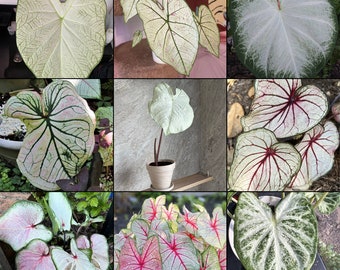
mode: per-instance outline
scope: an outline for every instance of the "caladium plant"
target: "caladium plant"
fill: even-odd
[[[249,192],[242,192],[237,199],[233,199],[237,203],[234,215],[230,215],[234,222],[233,228],[234,244],[235,250],[244,268],[248,270],[287,269],[302,269],[309,270],[314,263],[316,256],[318,240],[317,227],[317,220],[315,214],[315,208],[319,209],[328,208],[328,214],[333,211],[340,205],[340,193],[336,192],[327,192],[323,193],[317,192],[290,192],[287,194],[283,194],[283,199],[274,197],[279,201],[277,205],[268,205],[254,194]]]
[[[220,207],[214,209],[212,219],[203,206],[199,206],[199,212],[192,213],[184,207],[183,209],[184,215],[180,212],[177,205],[171,204],[167,207],[165,205],[165,195],[161,195],[156,198],[150,198],[144,201],[141,213],[132,216],[127,227],[114,237],[115,244],[114,249],[115,258],[114,263],[114,269],[140,269],[217,269],[226,270],[226,219]]]
[[[334,48],[338,32],[338,24],[336,14],[334,8],[328,0],[284,0],[271,1],[263,0],[256,1],[248,0],[236,0],[230,2],[229,10],[230,20],[233,40],[235,48],[239,58],[243,63],[247,67],[253,72],[256,77],[263,78],[299,78],[314,77],[326,64]]]
[[[185,75],[189,75],[197,54],[199,43],[211,53],[218,57],[219,55],[219,47],[220,39],[218,27],[211,11],[206,6],[202,5],[199,7],[197,13],[192,12],[185,0],[177,0],[173,1],[167,0],[158,1],[150,0],[120,0],[124,13],[125,23],[132,17],[138,14],[143,23],[144,31],[152,51],[163,61],[172,66],[179,72]],[[139,29],[134,35],[133,47],[142,39],[142,34]],[[190,35],[190,39],[186,38]]]
[[[19,251],[16,258],[16,265],[18,270],[39,269],[56,269],[61,270],[70,268],[75,269],[88,269],[107,270],[109,263],[108,244],[105,236],[98,234],[92,234],[89,241],[86,236],[78,235],[80,229],[83,225],[73,221],[72,224],[77,224],[78,227],[77,240],[75,234],[71,230],[71,217],[69,213],[71,206],[65,194],[52,192],[42,198],[42,202],[51,219],[53,227],[53,235],[50,229],[41,224],[44,218],[44,208],[40,203],[28,201],[20,201],[11,206],[4,215],[0,217],[0,240],[8,243],[15,251]],[[49,245],[48,242],[57,243],[57,238],[61,236],[64,241],[64,248],[66,245],[66,238],[71,238],[70,243],[71,254],[65,251],[62,247],[54,245]],[[91,222],[85,221],[85,226],[89,226]],[[49,202],[47,206],[45,201],[47,198]],[[98,222],[99,220],[92,219],[93,222]],[[59,205],[56,200],[60,201]]]
[[[27,132],[17,159],[18,166],[21,171],[33,185],[39,188],[47,190],[55,190],[59,188],[55,181],[64,178],[70,178],[78,173],[85,162],[92,153],[95,141],[94,135],[95,123],[95,116],[85,100],[78,95],[73,85],[69,82],[60,80],[52,82],[42,91],[42,95],[31,91],[22,91],[16,96],[10,98],[4,108],[4,112],[7,116],[20,119],[26,124]]]
[[[235,149],[234,158],[231,167],[228,182],[230,189],[239,191],[248,190],[252,191],[259,190],[270,190],[275,191],[287,188],[307,190],[315,179],[316,180],[327,173],[333,166],[334,153],[339,145],[339,133],[333,122],[322,120],[328,111],[328,101],[324,93],[315,86],[302,86],[301,80],[295,79],[279,79],[275,80],[257,80],[255,84],[255,96],[248,115],[240,119],[245,132],[238,137]],[[288,141],[293,139],[298,140],[300,134],[305,134],[299,143],[290,144]]]

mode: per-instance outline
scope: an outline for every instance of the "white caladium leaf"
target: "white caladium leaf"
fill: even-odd
[[[253,72],[256,77],[269,78],[291,78],[312,77],[316,75],[326,63],[332,52],[336,41],[338,29],[337,24],[337,19],[335,11],[331,4],[326,0],[280,0],[274,1],[260,0],[256,1],[250,0],[236,0],[231,2],[229,10],[230,14],[233,40],[238,56],[245,66],[246,66]]]
[[[71,229],[72,209],[70,204],[66,196],[61,192],[49,192],[48,195],[48,200],[49,206],[52,211],[52,215],[51,220],[53,219],[54,222],[56,222],[59,231],[70,231]]]
[[[226,243],[223,248],[224,249],[218,250],[218,254],[220,266],[221,270],[226,270],[227,268],[227,260],[226,258],[227,256]]]
[[[298,135],[310,129],[320,122],[327,112],[328,108],[328,103],[327,98],[323,92],[315,86],[306,86],[302,87],[301,80],[297,79],[289,80],[280,79],[278,80],[257,80],[255,84],[255,96],[249,114],[241,119],[241,122],[245,131],[263,127],[274,132],[277,138],[283,138]]]
[[[152,221],[155,219],[160,219],[162,212],[162,206],[164,206],[165,205],[166,197],[165,195],[161,195],[156,198],[157,199],[151,198],[147,199],[143,202],[142,209],[141,213],[142,217],[151,222]]]
[[[220,36],[218,27],[212,14],[210,10],[207,6],[203,5],[201,5],[198,9],[198,16],[194,13],[193,13],[195,20],[199,33],[199,43],[204,47],[211,53],[215,55],[216,57],[220,57],[219,56]]]
[[[70,245],[71,247],[71,254],[68,253],[61,248],[59,247],[54,247],[51,252],[52,256],[52,259],[57,269],[64,269],[85,270],[94,270],[96,269],[94,265],[92,264],[88,258],[83,252],[79,250],[74,239],[71,239]]]
[[[77,92],[81,97],[89,99],[101,99],[101,84],[99,79],[63,79],[72,83],[76,89]]]
[[[109,248],[106,237],[104,235],[96,234],[92,234],[90,238],[91,242],[91,246],[92,252],[91,261],[95,268],[99,270],[107,270],[109,265]]]
[[[34,202],[28,201],[19,201],[12,205],[0,218],[0,240],[5,242],[9,244],[16,252],[28,244],[31,240],[36,239],[40,239],[44,241],[49,241],[52,239],[52,235],[51,231],[47,229],[44,225],[38,225],[43,221],[44,217],[44,213],[43,209],[40,204]]]
[[[131,18],[137,14],[136,5],[136,4],[138,0],[120,0],[120,3],[123,9],[124,17],[125,22],[126,22]]]
[[[42,96],[35,92],[25,91],[21,92],[16,96],[9,99],[5,106],[4,111],[7,116],[21,119],[26,124],[27,132],[17,159],[17,163],[21,171],[28,179],[32,184],[39,188],[47,190],[55,190],[59,188],[55,181],[62,179],[69,179],[78,173],[85,162],[92,153],[95,142],[94,134],[95,120],[95,115],[84,100],[77,93],[73,85],[66,81],[55,81],[48,85],[43,91]]]
[[[207,243],[212,246],[216,248],[222,249],[225,244],[226,238],[226,218],[223,214],[222,207],[218,207],[213,210],[212,219],[210,219],[209,213],[205,212],[200,214],[197,221],[198,227],[198,232]]]
[[[318,205],[318,209],[321,213],[329,215],[330,214],[340,205],[340,193],[338,192],[328,192],[326,196],[323,199]],[[325,193],[315,192],[316,199],[319,200],[324,194]]]
[[[188,236],[181,234],[173,234],[169,235],[169,240],[164,234],[159,236],[160,253],[161,253],[163,269],[172,269],[176,270],[187,269],[200,269],[199,261],[196,254],[196,250],[191,240]]]
[[[238,137],[235,149],[234,157],[230,172],[228,181],[230,190],[237,191],[243,191],[247,190],[252,191],[273,190],[271,191],[283,190],[290,182],[292,178],[297,172],[301,165],[301,156],[293,146],[287,143],[278,143],[274,133],[265,129],[256,129],[251,131],[243,133]]]
[[[185,130],[191,126],[194,117],[194,113],[192,108],[189,103],[190,99],[188,95],[182,90],[176,88],[176,92],[174,95],[173,91],[169,85],[165,83],[162,83],[157,85],[154,89],[153,94],[153,99],[150,101],[148,106],[150,115],[158,124],[163,130],[165,135],[173,134],[181,132]]]
[[[102,58],[106,35],[105,30],[106,2],[102,0],[66,0],[68,1],[52,0],[48,1],[42,0],[33,1],[27,0],[19,0],[16,13],[17,28],[16,39],[18,47],[23,59],[28,67],[32,70],[36,77],[49,78],[86,78]]]
[[[306,132],[301,142],[295,146],[302,158],[301,168],[295,177],[294,177],[289,185],[290,188],[302,190],[306,190],[312,183],[314,181],[325,174],[332,169],[334,161],[334,153],[339,145],[339,133],[336,126],[332,122],[328,121],[323,125],[318,125]]]
[[[183,204],[183,214],[184,215],[180,214],[178,222],[185,227],[185,230],[192,234],[196,234],[196,233],[198,229],[197,220],[200,213],[194,213],[190,212]]]
[[[206,270],[210,270],[214,269],[216,270],[220,270],[220,265],[218,256],[217,252],[215,248],[211,246],[209,246],[202,254],[202,265],[204,266],[199,269]]]
[[[195,60],[198,48],[199,35],[197,29],[191,10],[185,1],[181,0],[166,0],[162,1],[163,7],[159,2],[152,0],[137,1],[137,12],[143,22],[144,30],[150,46],[153,52],[162,60],[175,68],[181,74],[189,75],[191,69]]]
[[[141,253],[142,250],[145,244],[148,239],[149,231],[149,224],[146,220],[142,219],[135,219],[131,224],[131,230],[135,236],[136,238],[136,244],[137,250]]]
[[[290,193],[283,199],[279,203],[273,211],[268,205],[258,200],[254,194],[245,192],[240,195],[235,212],[234,242],[236,251],[244,267],[248,270],[272,270],[279,269],[284,270],[299,269],[309,270],[313,264],[316,256],[317,248],[317,221],[312,208],[309,202],[302,193]]]
[[[49,253],[49,247],[44,241],[40,240],[32,240],[26,247],[17,254],[16,259],[16,265],[17,269],[24,270],[33,270],[31,269],[40,270],[45,270],[47,269],[52,270],[56,269],[54,265],[50,254]]]

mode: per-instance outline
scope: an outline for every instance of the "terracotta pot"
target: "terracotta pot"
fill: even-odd
[[[0,139],[0,156],[7,160],[9,162],[14,165],[16,164],[16,160],[19,153],[20,149],[22,145],[22,141],[14,141],[2,139]]]
[[[173,172],[175,168],[175,161],[166,159],[158,161],[158,166],[156,166],[154,162],[147,164],[146,167],[148,171],[151,181],[152,185],[152,189],[157,190],[166,190],[171,189],[172,183],[172,178]]]

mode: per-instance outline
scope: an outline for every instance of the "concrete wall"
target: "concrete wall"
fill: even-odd
[[[173,89],[178,88],[184,89],[191,99],[190,103],[194,110],[195,117],[192,126],[184,132],[163,137],[160,158],[167,158],[176,160],[176,167],[173,178],[175,179],[194,174],[200,171],[209,173],[214,176],[216,180],[196,189],[203,190],[217,190],[221,191],[226,189],[226,178],[225,174],[226,162],[225,146],[226,142],[225,134],[226,124],[226,80],[186,80],[176,79],[172,80],[140,79],[128,80],[116,79],[114,85],[114,185],[115,191],[137,191],[145,189],[150,186],[149,176],[145,167],[146,163],[153,161],[153,144],[154,138],[159,137],[160,129],[148,114],[147,105],[152,98],[153,89],[159,82],[167,82]]]

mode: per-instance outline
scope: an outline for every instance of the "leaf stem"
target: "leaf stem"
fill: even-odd
[[[231,212],[227,209],[227,214],[233,221],[234,219],[234,217]]]
[[[325,198],[328,194],[330,192],[324,192],[320,199],[316,201],[317,202],[313,205],[313,209],[315,210]]]
[[[155,155],[155,165],[158,166],[158,162],[160,149],[162,138],[163,133],[163,129],[161,129],[160,137],[158,145],[158,147],[157,151]],[[156,139],[154,145],[154,149],[156,152]]]

